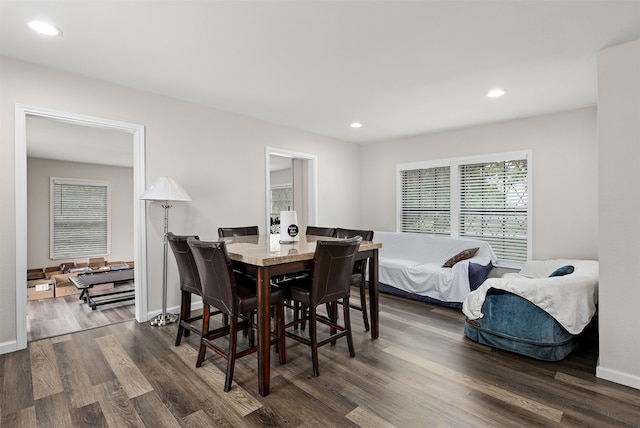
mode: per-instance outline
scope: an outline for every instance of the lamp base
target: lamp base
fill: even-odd
[[[150,325],[152,326],[156,326],[160,327],[163,326],[177,322],[178,318],[177,314],[167,313],[165,314],[160,314],[155,317],[150,321]]]

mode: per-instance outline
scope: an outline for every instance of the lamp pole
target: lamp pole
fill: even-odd
[[[167,275],[168,253],[168,210],[173,206],[168,204],[166,199],[162,206],[165,213],[164,217],[163,258],[163,276],[162,283],[163,287],[162,306],[162,313],[150,321],[150,325],[155,326],[162,326],[174,323],[177,321],[178,317],[176,314],[166,313],[167,301]]]
[[[172,206],[168,201],[191,201],[191,199],[181,187],[169,177],[159,177],[144,193],[141,197],[142,200],[162,201],[164,210],[164,225],[163,248],[162,306],[162,313],[153,318],[149,324],[153,326],[162,326],[174,323],[178,320],[177,314],[167,313],[167,286],[168,242],[168,211]]]

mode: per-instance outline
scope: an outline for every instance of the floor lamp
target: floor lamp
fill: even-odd
[[[167,272],[168,242],[167,238],[168,230],[168,209],[172,207],[168,202],[175,201],[191,201],[191,199],[182,187],[168,177],[159,177],[143,194],[140,199],[154,201],[163,201],[164,215],[164,238],[163,273],[163,292],[162,313],[153,318],[149,323],[153,326],[162,326],[174,323],[179,317],[175,314],[167,313]]]

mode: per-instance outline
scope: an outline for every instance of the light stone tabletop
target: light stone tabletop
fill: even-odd
[[[298,241],[291,243],[280,243],[280,234],[274,234],[270,235],[260,235],[219,238],[215,240],[226,242],[227,249],[230,259],[236,261],[257,266],[269,266],[312,259],[314,255],[317,241],[322,240],[328,241],[335,240],[340,240],[340,238],[307,235],[301,234]],[[359,251],[366,251],[381,248],[382,244],[377,242],[366,241],[362,241]]]

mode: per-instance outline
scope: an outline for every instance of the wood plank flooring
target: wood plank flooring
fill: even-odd
[[[71,333],[129,320],[135,319],[135,305],[133,301],[129,301],[100,306],[96,310],[92,310],[84,301],[79,300],[79,293],[60,297],[28,301],[27,313],[28,317],[28,329],[27,333],[28,341],[32,341]],[[118,290],[134,289],[134,283],[117,285]],[[97,296],[100,292],[90,293]]]
[[[125,427],[263,427],[508,427],[531,426],[554,427],[640,427],[640,391],[595,378],[598,338],[593,334],[584,346],[559,363],[542,362],[475,343],[463,337],[463,314],[458,310],[382,295],[380,310],[380,339],[374,340],[364,331],[359,311],[352,311],[356,357],[349,358],[345,340],[339,340],[337,345],[319,348],[320,376],[313,378],[309,347],[287,340],[287,364],[281,365],[272,357],[271,394],[261,398],[257,392],[257,356],[253,354],[237,361],[232,391],[223,393],[225,361],[209,352],[202,368],[195,368],[198,338],[193,335],[174,348],[176,325],[159,328],[130,321],[33,342],[25,350],[0,356],[1,393],[0,400],[0,426],[5,427]]]

